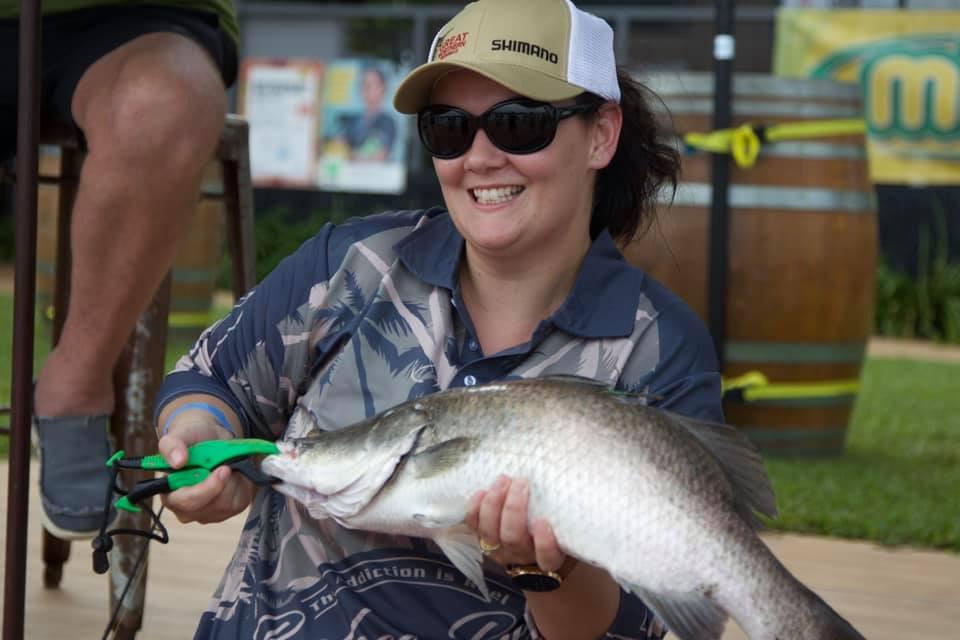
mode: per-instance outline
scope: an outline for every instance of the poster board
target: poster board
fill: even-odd
[[[318,160],[317,145],[324,73],[324,65],[320,61],[305,59],[263,59],[251,58],[244,61],[241,67],[239,90],[240,111],[248,120],[250,132],[251,171],[254,185],[260,187],[286,187],[301,188],[314,186]]]
[[[329,61],[294,59],[281,60],[245,59],[241,73],[241,110],[250,119],[253,178],[256,186],[308,188],[344,192],[398,194],[405,190],[407,174],[406,156],[411,118],[393,110],[392,99],[396,86],[405,74],[403,69],[386,60],[349,58]]]

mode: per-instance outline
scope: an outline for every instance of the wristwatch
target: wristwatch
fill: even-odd
[[[506,572],[514,584],[523,591],[540,592],[554,591],[560,587],[564,579],[568,577],[576,563],[575,558],[569,557],[557,571],[544,571],[536,564],[510,565],[506,566]]]

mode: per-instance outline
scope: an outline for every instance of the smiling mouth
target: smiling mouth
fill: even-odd
[[[524,191],[525,187],[517,185],[504,187],[470,189],[469,191],[475,202],[482,205],[497,204],[508,202]]]

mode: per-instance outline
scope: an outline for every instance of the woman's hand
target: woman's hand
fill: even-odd
[[[465,523],[479,535],[482,548],[495,548],[486,555],[503,565],[518,564],[537,564],[543,571],[558,571],[564,563],[567,557],[559,547],[551,526],[544,518],[538,518],[528,526],[529,483],[525,480],[500,476],[488,490],[477,492],[469,503]]]
[[[173,512],[180,522],[214,523],[225,520],[245,510],[251,504],[255,490],[254,485],[241,474],[232,472],[229,467],[222,466],[213,470],[208,478],[196,485],[185,487],[161,496],[161,500],[165,507]],[[176,416],[170,424],[168,433],[159,440],[159,451],[168,464],[175,469],[182,468],[186,462],[188,447],[201,441],[233,438],[232,434],[221,427],[202,411],[186,411]]]
[[[542,637],[560,640],[577,640],[601,637],[610,627],[620,607],[620,588],[604,570],[566,556],[559,546],[550,524],[542,518],[535,519],[528,527],[529,484],[524,480],[500,476],[490,489],[476,493],[469,504],[465,523],[480,536],[482,550],[494,548],[485,554],[503,565],[536,564],[544,571],[565,574],[561,587],[549,592],[523,591],[532,618]]]

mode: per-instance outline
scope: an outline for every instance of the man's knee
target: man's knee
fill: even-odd
[[[87,94],[78,123],[84,131],[91,153],[103,152],[121,155],[133,163],[140,157],[177,166],[198,167],[205,163],[215,146],[223,125],[226,108],[225,90],[214,65],[198,45],[174,34],[152,34],[144,39],[153,39],[158,46],[154,48],[138,46],[124,59],[113,60],[113,66],[100,69],[91,68],[93,82],[84,88]]]

